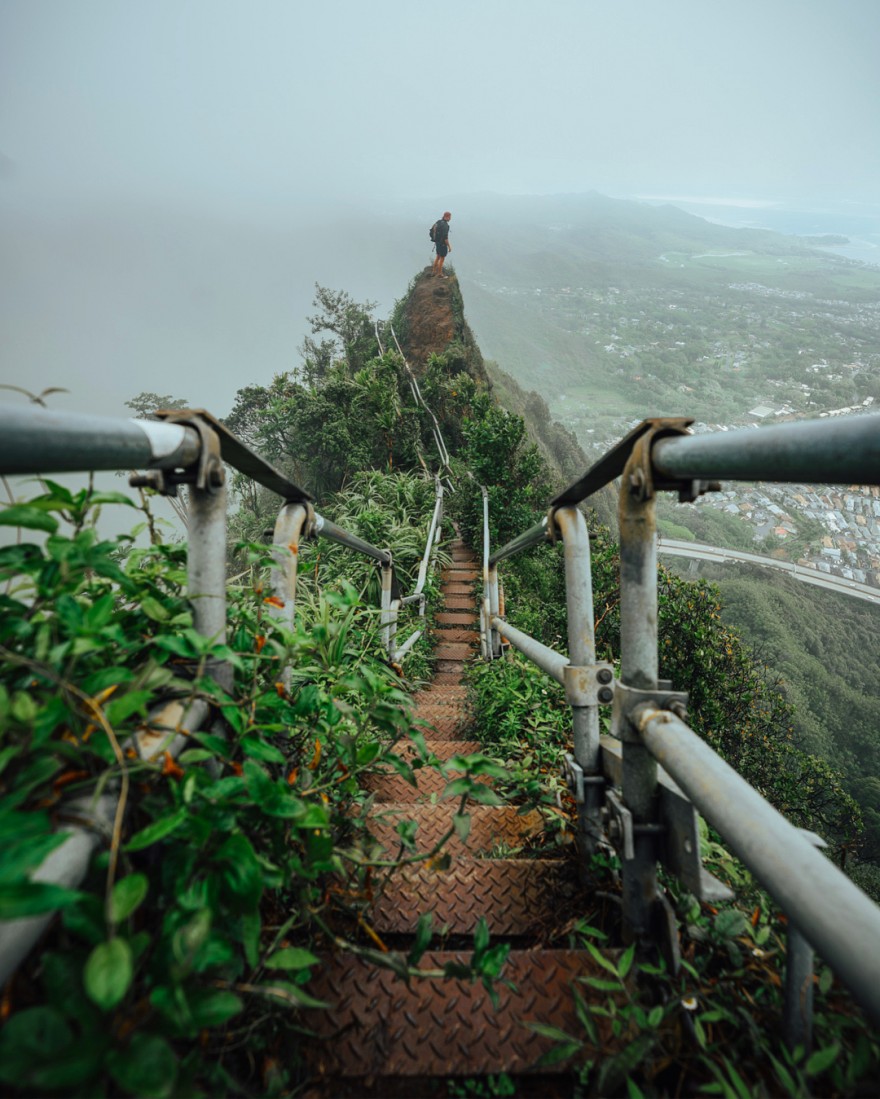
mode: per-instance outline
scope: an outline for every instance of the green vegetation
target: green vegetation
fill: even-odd
[[[515,240],[503,233],[504,248],[481,240],[477,293],[468,288],[470,319],[484,347],[516,380],[540,391],[553,413],[591,453],[600,453],[620,435],[624,420],[652,415],[687,415],[711,423],[742,423],[755,404],[789,405],[800,415],[853,405],[869,397],[880,398],[880,344],[877,307],[880,271],[811,248],[799,239],[762,231],[725,228],[667,207],[655,208],[590,195],[511,201],[509,209],[483,210],[489,232],[506,219],[516,218]]]
[[[880,757],[876,730],[880,727],[880,704],[876,688],[876,642],[879,608],[832,592],[810,588],[808,598],[798,583],[780,574],[770,585],[757,567],[738,565],[722,566],[707,566],[722,597],[722,618],[749,639],[764,662],[780,677],[779,689],[793,708],[792,722],[795,738],[809,751],[835,764],[842,774],[845,788],[860,805],[866,829],[859,850],[850,853],[852,875],[880,901],[880,805],[877,798]]]
[[[362,916],[394,865],[417,858],[411,828],[401,824],[398,858],[380,857],[366,830],[371,807],[357,777],[385,765],[407,777],[433,762],[411,717],[405,682],[379,647],[374,568],[323,544],[300,547],[297,626],[286,631],[269,615],[263,585],[270,557],[261,536],[278,503],[237,480],[228,635],[224,645],[196,634],[185,594],[185,546],[160,545],[148,501],[45,483],[41,496],[2,512],[2,521],[39,536],[0,550],[0,790],[0,917],[60,914],[42,945],[5,989],[0,1080],[20,1095],[140,1095],[293,1095],[309,1012],[327,1010],[308,991],[323,950],[347,950],[410,979],[444,976],[418,968],[433,935],[423,919],[410,954],[380,951]],[[876,1072],[880,1054],[847,996],[821,974],[816,1052],[785,1053],[777,1038],[782,932],[778,912],[708,833],[704,848],[714,871],[737,887],[740,903],[715,912],[667,883],[685,927],[683,969],[677,976],[623,948],[613,899],[618,890],[616,860],[599,855],[591,868],[598,907],[563,933],[606,973],[576,993],[583,1034],[557,1035],[563,1056],[577,1056],[578,1087],[587,1093],[747,1095],[754,1086],[796,1095],[816,1086],[851,1095]],[[300,370],[242,390],[226,423],[304,486],[321,495],[321,512],[392,551],[402,580],[412,582],[425,542],[434,489],[431,423],[413,401],[399,356],[379,353],[369,307],[319,288],[312,335]],[[859,811],[834,772],[799,744],[792,708],[767,670],[724,622],[716,588],[662,571],[660,600],[661,674],[691,689],[691,724],[776,806],[846,850],[859,833]],[[454,340],[447,353],[430,358],[421,385],[454,456],[453,516],[473,546],[481,543],[483,483],[491,501],[491,538],[496,547],[542,518],[557,481],[520,416],[501,408],[462,366],[463,342]],[[541,809],[550,822],[546,840],[564,849],[572,837],[572,804],[558,777],[560,756],[569,747],[566,710],[557,686],[514,658],[474,669],[472,694],[491,754],[454,759],[463,774],[446,791],[461,801],[456,825],[466,830],[467,800],[499,797],[474,777],[490,773],[506,796]],[[556,648],[566,647],[561,548],[546,546],[503,569],[510,620]],[[67,890],[30,881],[29,875],[60,842],[55,829],[72,794],[81,814],[102,794],[116,806],[111,836],[80,888]],[[142,760],[133,746],[157,704],[204,701],[213,714],[209,730],[193,734],[179,759]],[[598,652],[605,658],[619,654],[618,555],[610,531],[591,517]],[[150,545],[98,535],[99,509],[112,504],[141,511]],[[492,986],[507,954],[479,924],[469,965],[453,971]],[[406,672],[414,678],[427,672],[431,655],[423,644]],[[504,1095],[511,1083],[503,1076],[473,1084]],[[214,677],[217,662],[233,669],[228,690]],[[413,760],[396,750],[407,740],[417,749]],[[145,412],[148,394],[132,403]]]

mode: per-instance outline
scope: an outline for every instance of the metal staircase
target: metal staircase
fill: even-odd
[[[333,1010],[307,1020],[321,1040],[310,1051],[311,1068],[322,1081],[316,1094],[398,1095],[443,1094],[441,1078],[501,1074],[549,1074],[567,1071],[565,1061],[548,1068],[537,1063],[555,1044],[526,1025],[533,1021],[577,1032],[571,985],[577,977],[597,976],[597,966],[585,951],[545,949],[541,943],[580,891],[574,858],[491,857],[493,850],[520,848],[543,829],[542,815],[534,810],[518,816],[516,806],[471,806],[472,824],[466,845],[455,835],[443,849],[451,861],[445,870],[418,863],[398,869],[367,915],[371,928],[405,952],[422,913],[433,912],[433,927],[454,938],[471,935],[484,916],[493,940],[508,940],[513,945],[498,990],[497,1011],[485,987],[457,979],[426,978],[405,983],[392,973],[343,954],[328,958],[309,986],[310,993],[334,1005]],[[460,540],[452,546],[452,565],[443,572],[444,611],[440,613],[435,676],[430,685],[415,696],[417,718],[428,728],[427,747],[441,761],[480,750],[479,732],[469,724],[462,681],[465,662],[478,654],[476,561]],[[447,780],[432,769],[417,770],[415,789],[397,774],[374,775],[367,785],[381,803],[383,821],[371,827],[376,839],[391,846],[397,820],[418,821],[417,845],[428,852],[450,828],[458,799],[435,800]],[[421,968],[441,970],[448,961],[465,962],[469,955],[464,949],[435,951],[422,957]]]

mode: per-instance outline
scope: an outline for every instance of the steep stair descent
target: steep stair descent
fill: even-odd
[[[519,848],[543,829],[542,817],[536,810],[520,815],[515,806],[468,805],[472,825],[465,844],[455,835],[443,848],[452,859],[445,870],[420,863],[399,868],[367,915],[374,930],[405,951],[422,913],[433,912],[433,928],[453,936],[471,936],[483,916],[494,941],[507,939],[513,947],[496,988],[499,999],[497,1010],[484,986],[457,979],[419,979],[406,984],[392,972],[346,956],[333,957],[308,985],[311,994],[334,1005],[334,1010],[309,1016],[308,1023],[323,1040],[309,1051],[319,1095],[445,1095],[447,1079],[505,1073],[513,1075],[565,1073],[565,1062],[546,1069],[535,1064],[555,1043],[529,1029],[526,1022],[546,1023],[575,1034],[579,1028],[571,990],[578,977],[597,976],[597,967],[586,952],[540,948],[543,929],[557,925],[560,909],[571,909],[578,887],[571,859],[490,857],[493,851]],[[444,610],[436,616],[441,633],[435,651],[435,674],[429,686],[414,696],[417,718],[427,729],[426,748],[442,761],[481,750],[466,713],[463,667],[477,650],[474,582],[478,564],[461,540],[452,545],[452,565],[443,572]],[[417,821],[416,848],[427,853],[450,828],[459,798],[437,801],[449,778],[430,768],[416,770],[416,789],[396,773],[372,775],[365,784],[384,810],[370,830],[390,855],[398,850],[396,827],[400,820]],[[466,962],[470,956],[470,940],[460,951],[438,950],[423,955],[421,968],[438,969],[450,961]]]

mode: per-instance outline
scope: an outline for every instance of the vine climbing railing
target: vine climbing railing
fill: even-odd
[[[444,487],[436,477],[435,503],[424,553],[413,594],[402,595],[390,550],[374,546],[316,513],[310,495],[243,444],[206,411],[179,410],[156,413],[157,420],[121,420],[53,411],[35,406],[0,406],[0,473],[6,475],[142,469],[131,477],[131,484],[174,496],[180,486],[188,486],[187,531],[187,588],[195,631],[221,645],[226,641],[226,540],[227,517],[226,464],[275,493],[283,500],[272,534],[271,598],[267,600],[268,613],[290,627],[294,622],[299,544],[306,538],[325,538],[375,560],[381,571],[380,633],[389,661],[400,662],[412,648],[422,631],[417,629],[399,646],[396,639],[400,607],[417,603],[420,618],[425,613],[425,585],[431,557],[440,541]],[[74,888],[84,879],[92,855],[102,836],[111,829],[119,798],[107,789],[100,797],[70,800],[60,823],[69,838],[45,859],[33,879]],[[140,759],[154,760],[166,751],[174,759],[192,734],[211,720],[211,707],[202,699],[169,702],[151,713],[144,729],[135,736],[133,747]],[[52,918],[48,915],[0,922],[0,986],[16,968]],[[232,683],[232,667],[222,662],[211,663],[210,675],[228,690]],[[283,676],[289,686],[290,669]]]
[[[871,1015],[880,1023],[880,909],[820,852],[820,838],[793,826],[712,750],[687,724],[687,695],[658,678],[656,493],[673,490],[685,501],[717,488],[717,479],[869,485],[880,483],[880,416],[869,415],[834,421],[819,420],[711,435],[690,435],[687,420],[645,420],[576,482],[552,499],[546,519],[493,553],[484,549],[483,654],[496,660],[508,642],[564,686],[572,717],[574,750],[567,763],[569,784],[578,804],[583,846],[592,853],[602,838],[610,840],[621,856],[624,920],[633,938],[647,941],[664,928],[673,960],[677,942],[670,908],[657,884],[657,863],[664,863],[697,897],[709,901],[730,893],[701,867],[697,809],[776,900],[789,918],[785,1031],[790,1046],[809,1043],[812,1005],[812,948],[817,949]],[[559,538],[563,541],[568,621],[568,657],[556,652],[510,625],[499,607],[498,563],[520,551]],[[578,505],[619,477],[621,648],[619,667],[596,660],[588,530]],[[611,706],[611,737],[600,735],[600,706]]]

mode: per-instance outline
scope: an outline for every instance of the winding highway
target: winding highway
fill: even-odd
[[[746,552],[720,548],[699,543],[660,538],[658,542],[658,553],[663,554],[722,563],[732,561],[753,564],[782,571],[801,581],[880,605],[880,589],[865,584],[828,574],[790,562]]]

